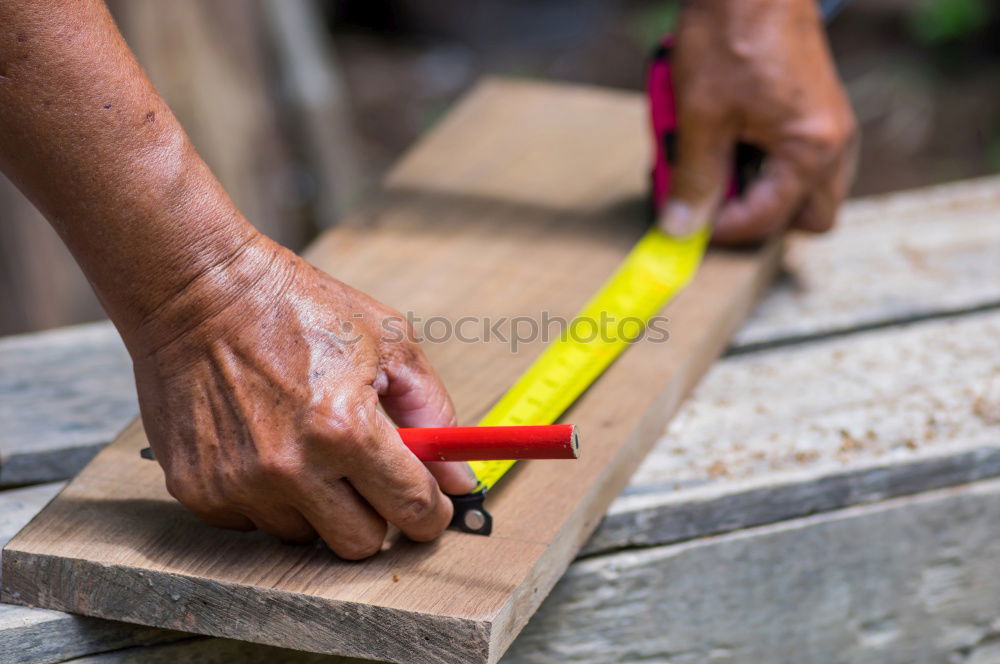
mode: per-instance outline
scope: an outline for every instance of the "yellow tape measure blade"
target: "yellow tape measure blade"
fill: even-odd
[[[613,275],[584,306],[560,337],[549,345],[527,370],[479,422],[482,426],[542,425],[555,423],[572,404],[645,329],[649,322],[693,277],[704,253],[710,230],[706,227],[690,236],[681,238],[669,237],[654,229],[646,233],[633,248]],[[484,489],[492,488],[516,462],[512,461],[479,461],[470,463]]]

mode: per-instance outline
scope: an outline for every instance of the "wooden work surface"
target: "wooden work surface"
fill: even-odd
[[[417,544],[396,537],[379,556],[361,563],[342,562],[322,546],[285,546],[263,535],[220,531],[202,524],[167,495],[159,467],[139,459],[138,450],[147,443],[136,424],[96,457],[67,488],[5,548],[3,558],[4,600],[145,624],[315,651],[403,662],[492,662],[499,658],[565,569],[691,387],[721,351],[776,266],[776,246],[747,252],[710,252],[694,283],[668,309],[670,342],[635,344],[579,401],[565,418],[581,426],[584,449],[580,462],[533,462],[521,465],[488,499],[496,525],[489,539],[449,531],[435,543]],[[643,198],[647,152],[643,104],[636,95],[591,89],[494,82],[481,86],[391,172],[381,204],[322,237],[307,254],[319,267],[402,311],[454,321],[461,317],[571,316],[604,281],[644,229]],[[528,365],[544,344],[538,339],[513,352],[505,342],[464,343],[454,339],[424,346],[453,395],[461,422],[474,423]]]
[[[993,177],[848,202],[833,233],[792,237],[784,259],[784,274],[685,403],[575,561],[503,658],[504,664],[577,664],[584,661],[651,661],[726,664],[841,661],[856,664],[985,664],[1000,660],[1000,577],[994,572],[1000,552],[1000,481],[1000,381],[994,342],[1000,331],[1000,178]],[[111,325],[101,323],[0,339],[0,486],[69,478],[137,412],[128,359]],[[0,603],[0,664],[272,664],[347,664],[349,660]],[[28,522],[63,486],[56,482],[0,491],[0,545]]]

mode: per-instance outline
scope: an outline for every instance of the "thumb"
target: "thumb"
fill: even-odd
[[[456,418],[453,404],[442,381],[418,346],[413,345],[404,353],[399,354],[404,358],[389,362],[385,367],[387,380],[384,389],[380,391],[380,401],[386,412],[397,426],[418,428],[455,426]],[[460,495],[472,492],[479,482],[468,464],[463,462],[430,462],[425,464],[446,494]]]
[[[688,236],[711,221],[722,198],[729,176],[734,136],[722,119],[711,112],[689,112],[682,112],[679,119],[677,136],[678,140],[677,161],[673,169],[669,198],[658,220],[658,226],[665,234],[675,236]]]

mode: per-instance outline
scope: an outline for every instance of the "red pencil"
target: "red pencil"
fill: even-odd
[[[398,431],[404,443],[422,461],[521,460],[526,459],[574,459],[579,457],[579,443],[575,425],[569,424],[526,426],[420,428],[400,428]]]
[[[571,424],[551,425],[482,427],[403,428],[397,429],[405,445],[422,461],[469,461],[492,460],[559,459],[575,459],[579,457],[579,444],[576,426]],[[148,447],[139,451],[144,458],[154,459],[152,450]]]

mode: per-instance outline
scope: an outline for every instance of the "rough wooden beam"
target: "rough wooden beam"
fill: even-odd
[[[577,662],[596,652],[611,661],[633,661],[640,658],[685,663],[801,660],[804,652],[820,661],[839,655],[845,661],[874,664],[937,661],[988,664],[998,657],[1000,592],[992,569],[1000,539],[1000,482],[992,481],[855,508],[718,537],[591,558],[574,564],[504,658],[506,664]],[[342,664],[350,662],[229,641],[190,639],[158,647],[134,647],[72,661],[78,664],[142,664],[162,662],[196,662],[202,664],[276,661]],[[25,638],[4,642],[1,634],[0,662],[57,662],[66,658],[24,658]],[[114,648],[113,641],[97,641],[86,644],[95,649]],[[38,636],[40,642],[61,636],[55,629]],[[109,627],[126,625],[94,620]],[[81,637],[74,647],[86,647]]]
[[[72,476],[136,415],[138,410],[129,358],[113,329],[106,322],[36,334],[11,337],[0,340],[0,447],[0,486],[60,480]]]
[[[610,662],[654,661],[675,664],[742,664],[746,662],[849,662],[853,664],[909,664],[920,662],[987,664],[1000,660],[1000,577],[995,570],[1000,551],[1000,481],[989,481],[685,543],[619,553],[575,563],[507,654],[505,664],[566,664],[597,659]]]
[[[187,635],[128,624],[71,615],[61,612],[4,604],[0,604],[0,664],[51,664],[71,658],[98,652],[177,639]],[[19,530],[64,486],[62,482],[27,488],[0,492],[0,547],[4,544]]]
[[[995,223],[1000,204],[1000,177],[995,176],[852,201],[847,205],[834,232],[823,235],[797,235],[790,240],[784,259],[786,273],[734,340],[734,349],[746,349],[808,339],[911,319],[1000,306],[1000,224]]]
[[[714,366],[615,503],[586,550],[593,552],[628,546],[658,544],[715,533],[1000,475],[1000,449],[997,445],[1000,416],[1000,369],[993,360],[1000,326],[1000,310],[731,358]]]
[[[189,637],[175,643],[129,648],[69,660],[64,664],[176,664],[180,662],[195,664],[273,664],[277,662],[284,664],[374,664],[369,660],[361,660],[303,652],[225,639],[198,637]]]

